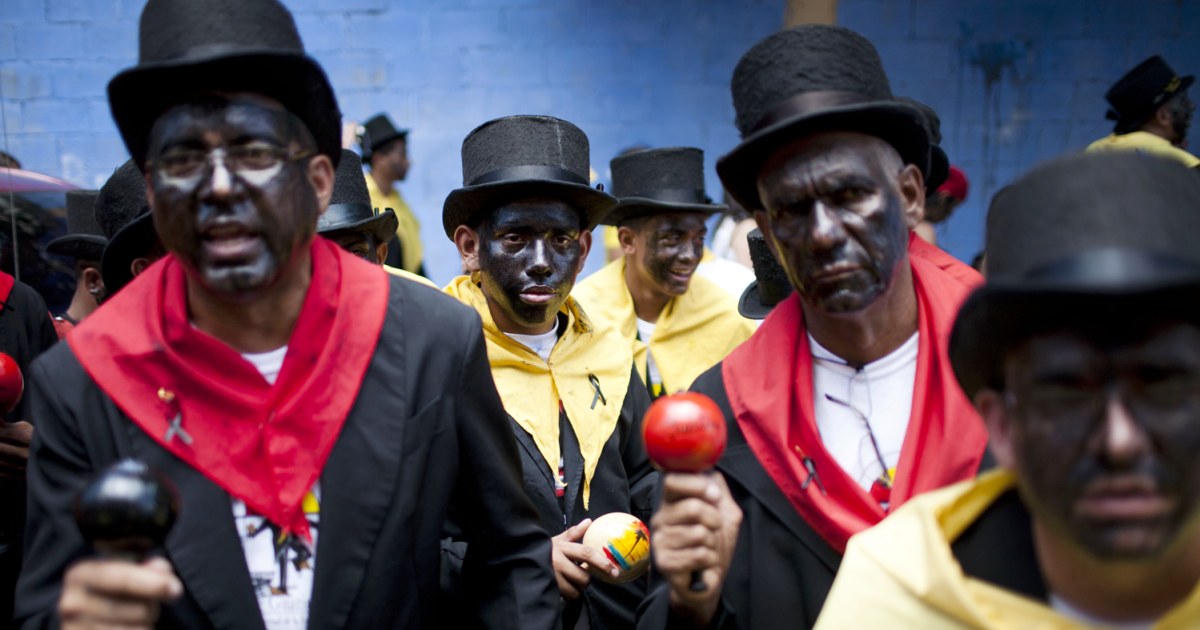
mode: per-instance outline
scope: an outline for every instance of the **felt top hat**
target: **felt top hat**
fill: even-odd
[[[362,151],[362,160],[369,160],[372,154],[391,141],[407,137],[409,130],[405,129],[397,129],[386,114],[380,113],[366,121],[362,126],[362,131],[359,137],[360,146]]]
[[[826,131],[851,131],[877,136],[892,145],[906,163],[916,165],[927,176],[929,163],[929,136],[916,109],[894,99],[879,56],[872,44],[860,35],[842,27],[823,25],[805,25],[774,33],[751,48],[739,61],[732,79],[732,92],[741,143],[717,162],[717,170],[728,192],[748,210],[761,209],[756,183],[760,168],[773,151],[805,135]]]
[[[582,227],[591,230],[618,204],[614,197],[589,185],[589,142],[584,132],[570,122],[549,116],[520,115],[496,119],[485,123],[469,133],[462,145],[463,187],[449,193],[443,208],[443,228],[450,239],[458,225],[472,225],[484,215],[502,205],[524,198],[547,197],[565,201],[581,213],[585,219]]]
[[[338,166],[330,204],[318,220],[316,232],[324,234],[341,231],[359,231],[372,234],[377,244],[388,242],[395,234],[398,226],[398,220],[391,208],[378,213],[373,207],[364,177],[360,158],[351,151],[343,149],[343,154]]]
[[[68,233],[47,243],[46,249],[49,253],[78,259],[100,261],[107,240],[100,226],[95,220],[93,210],[99,191],[93,190],[73,190],[66,193],[66,204]]]
[[[1032,334],[1066,324],[1078,328],[1099,312],[1108,316],[1123,309],[1145,313],[1177,313],[1200,322],[1200,194],[1200,180],[1193,171],[1171,160],[1130,152],[1102,152],[1065,157],[1038,167],[998,193],[989,208],[986,237],[988,281],[973,293],[962,306],[952,332],[949,355],[956,375],[968,398],[995,381],[1005,352]]]
[[[619,199],[618,206],[601,222],[610,225],[617,225],[626,220],[654,214],[684,212],[692,212],[709,214],[726,210],[728,206],[713,203],[704,193],[703,153],[699,148],[675,147],[642,150],[615,157],[610,163],[612,178],[612,194]]]
[[[316,141],[318,152],[327,155],[335,164],[340,157],[341,139],[340,114],[331,84],[317,62],[306,55],[292,15],[278,0],[149,0],[141,13],[138,65],[120,72],[107,85],[112,114],[132,158],[139,168],[146,168],[148,135],[156,119],[172,106],[207,92],[248,92],[273,98],[304,122]]]
[[[918,110],[921,115],[923,123],[929,136],[930,146],[930,155],[929,168],[925,177],[925,185],[926,197],[931,197],[946,180],[949,173],[950,164],[946,153],[940,146],[942,135],[940,129],[940,118],[934,109],[926,104],[908,97],[897,97],[898,101],[911,105]]]
[[[1172,97],[1187,90],[1194,80],[1192,75],[1179,77],[1160,55],[1155,55],[1145,60],[1118,80],[1107,92],[1105,96],[1112,108],[1105,113],[1107,119],[1116,121],[1114,132],[1118,134],[1128,133],[1136,130],[1154,113],[1156,109]]]
[[[747,286],[739,299],[738,310],[743,317],[759,320],[764,319],[777,304],[787,298],[794,290],[784,270],[768,246],[760,229],[756,228],[747,234],[749,250],[756,279]]]
[[[134,259],[148,255],[158,241],[145,193],[145,179],[133,160],[129,160],[118,168],[100,190],[94,209],[95,219],[109,239],[101,261],[101,272],[110,296],[134,278],[129,268]]]

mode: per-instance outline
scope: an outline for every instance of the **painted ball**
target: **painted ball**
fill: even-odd
[[[17,407],[23,395],[24,385],[23,376],[19,367],[13,357],[5,353],[0,352],[0,412],[9,413]]]
[[[598,571],[589,566],[589,571],[597,578],[610,583],[624,583],[641,577],[649,567],[650,559],[650,534],[648,528],[640,519],[628,513],[612,512],[596,518],[588,528],[583,537],[583,544],[594,549],[599,549],[620,572],[619,576],[615,578],[610,574]]]

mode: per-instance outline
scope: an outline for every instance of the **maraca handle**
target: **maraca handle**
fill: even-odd
[[[694,570],[691,575],[691,582],[689,586],[690,591],[699,593],[707,590],[707,585],[704,581],[700,570]]]

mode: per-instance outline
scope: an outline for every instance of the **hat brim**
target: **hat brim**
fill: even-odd
[[[756,280],[750,283],[743,292],[739,299],[738,306],[739,313],[744,317],[749,319],[760,320],[764,319],[775,306],[763,303],[758,281]]]
[[[1033,335],[1067,326],[1078,328],[1095,322],[1097,316],[1128,321],[1128,317],[1177,315],[1182,319],[1200,323],[1200,300],[1195,299],[1200,290],[1200,278],[1173,282],[1152,282],[1124,288],[1070,288],[1048,284],[1040,286],[1020,286],[989,282],[976,289],[961,306],[951,332],[949,355],[954,373],[964,393],[971,398],[982,389],[994,385],[1006,353]]]
[[[100,260],[108,240],[102,236],[87,234],[68,234],[52,240],[46,245],[46,251],[50,254],[84,260]]]
[[[927,178],[929,171],[930,142],[920,114],[914,107],[895,101],[872,101],[828,108],[786,119],[754,132],[717,162],[717,171],[726,189],[743,207],[753,210],[762,208],[757,189],[757,181],[762,165],[772,153],[789,142],[810,134],[829,131],[857,132],[878,137],[894,147],[905,163],[916,165]]]
[[[341,155],[341,117],[333,90],[325,74],[316,61],[304,54],[272,50],[225,53],[216,52],[203,56],[142,64],[117,74],[108,85],[109,102],[113,117],[134,163],[145,171],[150,130],[159,116],[171,107],[194,95],[217,91],[226,93],[243,92],[263,95],[278,101],[304,122],[316,140],[318,152],[328,156],[336,167]]]
[[[101,272],[108,294],[112,295],[131,281],[134,277],[130,268],[135,259],[147,256],[157,239],[151,212],[144,212],[116,233],[105,248],[101,262]]]
[[[602,222],[617,205],[617,199],[606,193],[586,185],[542,179],[536,180],[512,180],[459,188],[449,194],[443,206],[443,226],[446,234],[452,241],[454,232],[460,225],[474,226],[484,213],[516,200],[530,198],[549,198],[562,200],[586,215],[584,228],[589,231]]]
[[[627,220],[653,215],[677,213],[699,213],[709,215],[728,210],[728,206],[721,204],[700,204],[676,202],[665,202],[648,198],[632,197],[622,197],[615,208],[603,219],[602,224],[615,226]]]
[[[377,215],[359,221],[319,227],[318,234],[327,235],[338,232],[358,231],[367,233],[373,236],[377,244],[387,242],[395,235],[398,228],[398,219],[392,209],[386,209]]]

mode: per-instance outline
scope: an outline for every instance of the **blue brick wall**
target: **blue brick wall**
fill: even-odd
[[[381,110],[409,128],[414,168],[401,189],[421,218],[430,267],[436,281],[445,281],[458,270],[457,256],[440,230],[440,208],[446,193],[461,183],[459,148],[465,134],[488,118],[517,113],[550,113],[578,123],[591,137],[593,167],[606,181],[608,159],[631,144],[700,146],[705,150],[710,195],[720,196],[713,163],[737,141],[727,85],[733,66],[747,47],[781,26],[784,0],[452,0],[283,0],[293,11],[306,45],[330,75],[347,119],[361,120]],[[1200,2],[1173,0],[1060,0],[839,0],[839,22],[866,34],[878,45],[896,92],[926,101],[940,111],[947,152],[972,178],[971,198],[942,231],[942,243],[959,258],[968,258],[980,247],[985,203],[994,190],[1039,160],[1078,148],[1105,133],[1103,92],[1127,67],[1158,51],[1183,72],[1200,73]],[[0,97],[7,148],[29,167],[91,188],[101,184],[126,155],[107,111],[104,88],[114,73],[135,63],[137,18],[144,0],[5,0],[0,15]],[[599,253],[589,261],[589,270],[599,266]]]
[[[1126,71],[1151,54],[1162,54],[1180,74],[1200,74],[1200,2],[1185,0],[1059,0],[1051,3],[1041,0],[839,0],[839,23],[861,32],[877,44],[896,94],[910,96],[932,105],[942,119],[943,145],[952,162],[965,170],[972,184],[970,198],[939,231],[939,245],[967,261],[981,248],[987,205],[993,193],[1036,163],[1058,155],[1079,150],[1112,130],[1103,93]]]
[[[634,144],[699,146],[705,149],[710,191],[720,196],[713,164],[736,140],[727,86],[734,64],[746,48],[782,25],[783,1],[609,0],[599,3],[555,0],[283,0],[293,12],[307,47],[330,75],[346,118],[361,121],[379,111],[387,111],[398,124],[411,128],[410,153],[415,165],[401,190],[421,219],[430,272],[441,283],[459,270],[457,256],[440,227],[441,204],[448,192],[461,184],[460,145],[467,132],[489,118],[518,113],[549,113],[579,124],[591,136],[593,168],[607,181],[608,160],[623,148]],[[26,166],[89,187],[99,186],[126,156],[108,112],[104,89],[114,73],[135,63],[137,20],[143,0],[5,0],[0,15],[0,80],[6,145]],[[589,260],[589,270],[600,266],[601,253]]]

